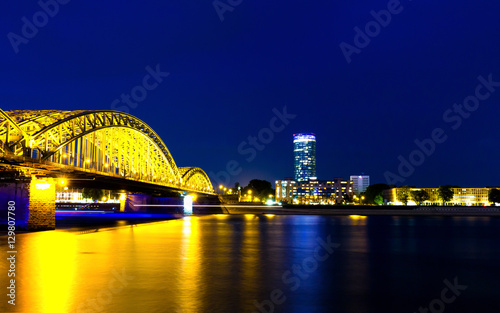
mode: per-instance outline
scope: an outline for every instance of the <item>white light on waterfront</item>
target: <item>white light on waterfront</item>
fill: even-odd
[[[193,212],[192,204],[193,202],[193,197],[189,195],[186,195],[184,198],[184,214],[187,215],[191,215]]]

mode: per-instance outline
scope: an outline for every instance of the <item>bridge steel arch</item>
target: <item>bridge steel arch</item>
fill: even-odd
[[[186,186],[193,188],[195,186],[201,186],[209,184],[212,185],[208,176],[201,168],[195,167],[180,167],[179,169],[182,179]]]
[[[178,168],[167,147],[154,130],[141,120],[130,114],[111,110],[85,111],[30,110],[4,111],[0,110],[0,154],[19,156],[39,161],[49,162],[73,167],[85,171],[94,171],[100,174],[167,186],[177,188],[209,193],[214,191],[209,179],[204,171],[198,168]]]

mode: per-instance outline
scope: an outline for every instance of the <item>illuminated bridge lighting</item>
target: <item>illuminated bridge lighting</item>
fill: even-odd
[[[202,169],[195,167],[178,167],[162,139],[144,122],[132,115],[122,112],[106,110],[90,111],[26,110],[4,111],[0,109],[0,140],[6,144],[0,146],[0,157],[6,155],[24,162],[40,163],[52,165],[56,168],[65,168],[69,170],[79,170],[107,176],[116,177],[170,187],[184,187],[200,192],[211,192],[213,188],[208,176]]]

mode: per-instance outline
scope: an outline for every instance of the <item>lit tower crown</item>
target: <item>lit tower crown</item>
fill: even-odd
[[[308,181],[312,177],[316,177],[316,138],[315,134],[311,133],[301,133],[293,135],[294,151],[294,177],[295,181]]]

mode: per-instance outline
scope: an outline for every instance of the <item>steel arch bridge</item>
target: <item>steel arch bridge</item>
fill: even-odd
[[[92,111],[28,110],[2,111],[0,108],[0,156],[19,158],[77,169],[77,170],[95,172],[99,174],[180,189],[213,194],[213,187],[206,173],[198,167],[177,167],[172,156],[164,143],[154,130],[141,120],[129,114],[117,111],[105,110]]]

